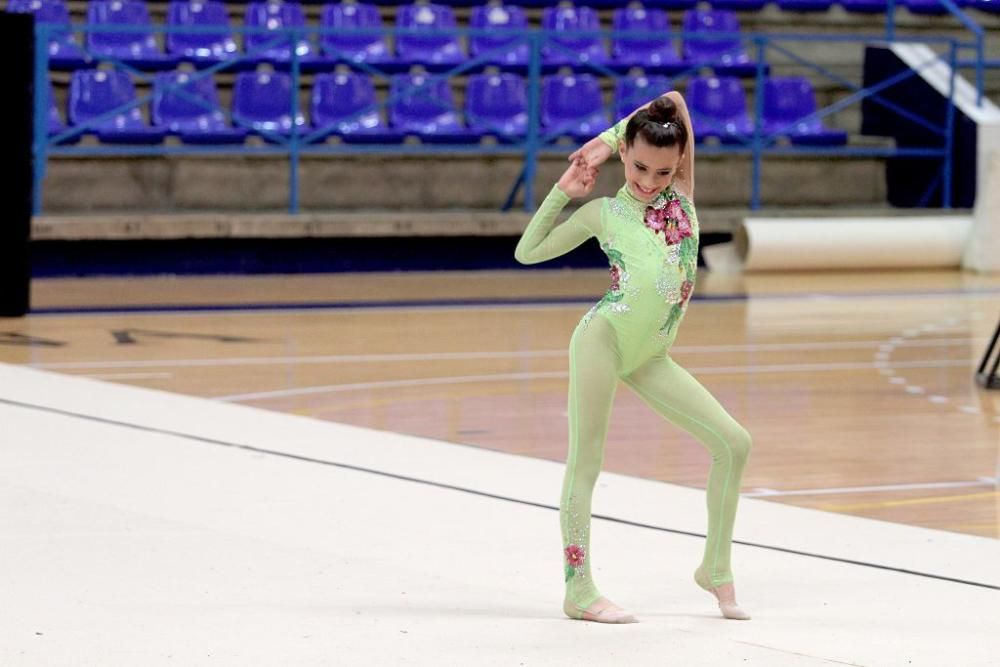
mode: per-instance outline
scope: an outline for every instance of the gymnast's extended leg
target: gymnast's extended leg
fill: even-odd
[[[739,497],[742,473],[751,448],[751,436],[696,379],[669,357],[655,357],[622,379],[653,409],[668,420],[693,435],[709,450],[712,462],[706,489],[708,516],[708,528],[703,560],[695,574],[696,583],[717,597],[724,615],[728,618],[744,619],[750,616],[736,605],[730,559],[732,534]]]
[[[564,611],[570,618],[614,623],[635,622],[635,617],[602,596],[592,578],[591,570],[592,556],[590,545],[591,503],[592,495],[603,461],[606,434],[621,365],[615,330],[604,317],[594,315],[589,323],[580,322],[570,342],[570,369],[568,406],[569,428],[569,449],[560,502],[560,520],[562,536],[565,589]]]

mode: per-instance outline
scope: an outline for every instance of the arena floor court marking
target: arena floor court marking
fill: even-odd
[[[87,307],[114,302],[151,311],[32,316],[0,325],[0,361],[207,398],[221,397],[275,411],[534,457],[562,464],[565,459],[566,342],[574,324],[592,300],[528,305],[410,307],[415,300],[556,300],[606,288],[606,271],[510,271],[467,274],[345,275],[218,278],[39,280],[33,287],[39,307]],[[999,477],[1000,393],[978,391],[970,378],[1000,310],[1000,280],[970,273],[905,273],[722,277],[707,274],[698,278],[702,296],[746,295],[736,300],[702,300],[690,314],[674,354],[747,422],[758,443],[747,471],[743,490],[774,489],[763,500],[996,538],[1000,533],[1000,503],[951,483]],[[604,469],[621,474],[701,489],[708,465],[697,443],[651,416],[624,390],[617,396]],[[165,298],[201,306],[247,300],[280,304],[393,301],[407,307],[152,312]],[[835,495],[807,492],[812,489],[845,489]],[[923,497],[928,503],[896,503]]]
[[[32,364],[34,368],[55,370],[102,368],[177,367],[242,365],[293,365],[368,362],[375,363],[426,360],[561,357],[566,356],[566,350],[548,350],[461,352],[333,355],[313,356],[258,357],[226,357],[203,359],[178,359],[122,361],[116,360],[43,363]],[[862,349],[887,347],[881,340],[864,341],[770,344],[692,346],[677,345],[674,353],[693,354],[711,354],[720,352],[751,351],[774,351],[848,349]],[[984,338],[954,338],[956,339],[915,340],[908,344],[912,347],[945,347],[959,345],[982,345],[988,341]]]
[[[0,416],[7,434],[0,455],[0,519],[4,528],[0,575],[6,599],[0,614],[2,664],[328,664],[332,655],[345,664],[399,662],[441,665],[443,645],[454,664],[570,664],[598,660],[657,665],[668,654],[677,664],[716,665],[737,660],[770,665],[994,665],[1000,642],[992,631],[1000,578],[1000,541],[745,499],[734,547],[742,598],[755,615],[747,624],[719,619],[711,599],[689,580],[701,548],[703,494],[693,489],[605,472],[595,496],[594,546],[602,589],[633,607],[642,622],[620,627],[574,622],[561,615],[556,502],[561,465],[546,460],[321,421],[181,395],[0,364]]]

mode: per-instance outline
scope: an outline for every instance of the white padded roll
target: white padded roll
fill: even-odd
[[[948,216],[918,217],[822,218],[745,218],[741,233],[737,234],[736,249],[745,270],[873,269],[916,268],[947,268],[960,266],[963,252],[970,232],[971,216]]]

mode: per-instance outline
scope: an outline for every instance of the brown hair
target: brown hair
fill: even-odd
[[[675,145],[679,145],[681,152],[685,149],[688,139],[687,129],[678,112],[677,106],[671,99],[661,96],[652,102],[647,108],[637,111],[628,122],[625,133],[625,145],[631,148],[637,136],[641,136],[645,141],[651,145],[659,147],[669,147]]]

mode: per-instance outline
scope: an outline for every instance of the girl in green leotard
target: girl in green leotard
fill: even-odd
[[[610,260],[611,287],[578,324],[570,341],[569,420],[569,449],[560,505],[562,571],[566,582],[564,610],[570,618],[613,623],[636,622],[634,615],[603,597],[592,577],[590,540],[591,496],[603,462],[603,452],[613,398],[620,378],[660,415],[695,436],[710,451],[712,462],[707,485],[708,530],[703,560],[693,575],[697,584],[714,595],[725,618],[748,619],[749,615],[736,604],[730,560],[730,547],[742,472],[751,447],[751,437],[698,381],[671,359],[669,352],[689,302],[696,276],[699,229],[694,203],[694,138],[684,99],[672,91],[641,108],[573,153],[570,166],[537,209],[514,253],[520,263],[533,264],[560,256],[594,236]],[[624,165],[625,183],[614,197],[593,199],[576,210],[563,224],[555,225],[556,219],[569,200],[590,194],[601,163],[617,150]]]

